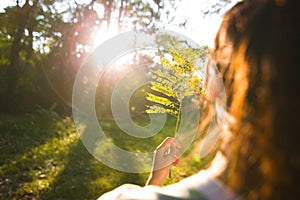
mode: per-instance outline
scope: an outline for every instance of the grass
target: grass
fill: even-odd
[[[102,194],[113,189],[118,186],[125,183],[131,183],[140,185],[144,185],[148,177],[149,173],[125,173],[110,168],[104,165],[89,154],[81,142],[76,132],[72,119],[69,117],[61,118],[54,111],[41,109],[38,114],[21,116],[14,116],[0,115],[0,129],[1,133],[0,142],[0,199],[95,199]],[[162,134],[152,139],[144,139],[140,142],[133,138],[121,133],[113,122],[107,121],[103,121],[102,125],[115,144],[130,151],[140,150],[143,151],[152,151],[162,140],[168,134]],[[172,178],[165,181],[165,185],[179,181],[185,177],[195,173],[206,165],[208,160],[202,161],[183,158],[181,166],[172,170]],[[174,120],[170,119],[167,124],[163,132],[172,133]]]

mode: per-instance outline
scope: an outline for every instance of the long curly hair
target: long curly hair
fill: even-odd
[[[222,179],[244,199],[295,199],[300,198],[300,143],[300,102],[299,98],[300,94],[299,51],[300,45],[299,6],[296,0],[246,0],[236,4],[231,10],[226,13],[216,37],[212,56],[224,78],[225,87],[228,98],[227,105],[229,114],[234,120],[228,121],[233,138],[232,143],[226,146],[227,157],[230,161],[230,166]]]

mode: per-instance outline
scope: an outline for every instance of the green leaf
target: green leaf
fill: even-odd
[[[159,104],[161,106],[154,105],[148,106],[147,113],[167,113],[178,116],[180,112],[180,103],[183,98],[187,96],[195,95],[199,95],[203,94],[203,84],[202,80],[198,76],[193,74],[198,70],[202,68],[197,64],[200,58],[203,64],[208,53],[208,48],[205,46],[198,49],[194,49],[188,45],[184,42],[179,41],[173,38],[172,37],[167,46],[167,52],[160,54],[160,65],[155,67],[151,68],[152,80],[150,83],[150,87],[153,92],[148,92],[146,98],[149,101],[153,103]]]

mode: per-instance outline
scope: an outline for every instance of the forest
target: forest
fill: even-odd
[[[165,24],[172,24],[184,29],[189,19],[175,20],[176,14],[180,1],[171,0],[167,1],[155,0],[85,0],[59,1],[41,0],[11,0],[10,4],[0,13],[0,135],[0,199],[94,199],[106,192],[124,183],[133,183],[144,186],[149,173],[128,173],[119,171],[106,166],[93,157],[86,149],[80,140],[74,122],[72,114],[72,95],[75,78],[78,71],[95,46],[95,40],[105,41],[104,35],[111,32],[118,33],[130,30],[141,30],[157,28],[164,28]],[[98,114],[101,125],[115,144],[129,151],[140,151],[153,150],[166,136],[173,136],[175,118],[170,117],[163,128],[157,136],[150,139],[138,139],[122,134],[115,122],[111,118],[111,111],[106,110]],[[165,181],[165,185],[175,182],[194,173],[200,169],[205,167],[210,159],[210,155],[202,159],[186,153],[182,156],[193,158],[183,160],[181,166],[173,170],[172,178]],[[198,9],[204,16],[220,14],[232,2],[228,0],[220,0]],[[116,70],[109,70],[99,90],[108,93],[112,90],[113,85],[104,82],[115,82],[121,74]],[[145,114],[139,115],[140,110],[146,110],[144,106],[132,107],[132,114],[137,123],[146,123],[149,119]],[[98,106],[106,108],[105,97],[99,98],[98,102],[105,103]]]

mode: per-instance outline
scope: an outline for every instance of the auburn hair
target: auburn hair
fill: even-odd
[[[231,10],[226,13],[215,40],[215,44],[212,54],[213,59],[224,78],[227,100],[228,113],[234,120],[228,121],[230,131],[233,135],[233,142],[226,147],[227,157],[231,162],[223,181],[236,191],[240,196],[246,199],[292,199],[300,197],[299,171],[300,167],[300,130],[299,69],[299,53],[300,43],[299,20],[297,1],[287,0],[246,0],[236,4]]]

